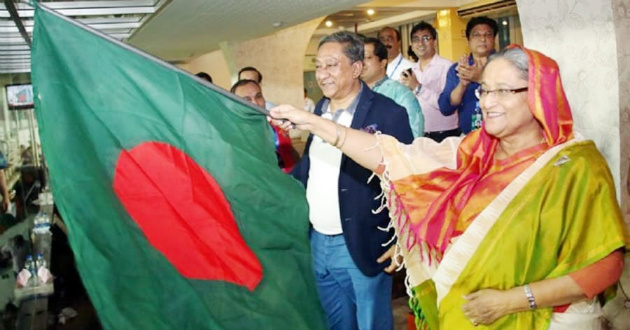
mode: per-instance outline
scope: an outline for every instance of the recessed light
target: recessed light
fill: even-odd
[[[283,26],[285,24],[282,22],[276,22],[271,25],[275,28],[279,28]]]
[[[329,20],[328,19],[325,23],[325,26],[330,28],[331,27],[333,26],[333,22]]]
[[[507,20],[503,20],[502,23],[502,25],[507,26],[508,25],[508,21]]]
[[[371,16],[375,14],[375,13],[374,9],[368,9],[367,11],[367,15]]]

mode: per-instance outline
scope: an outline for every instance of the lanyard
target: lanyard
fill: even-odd
[[[400,56],[399,54],[400,58],[393,70],[392,70],[391,74],[392,76],[400,64],[403,58],[401,53]],[[391,79],[391,76],[390,77]]]

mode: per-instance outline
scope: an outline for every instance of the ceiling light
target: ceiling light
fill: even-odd
[[[285,24],[282,22],[276,22],[271,25],[275,28],[279,28],[283,26]]]
[[[325,26],[330,28],[331,27],[333,26],[333,22],[329,20],[328,19],[325,23]]]
[[[367,15],[371,16],[375,14],[375,11],[372,9],[368,9],[367,11]]]
[[[507,26],[508,25],[508,21],[507,20],[503,20],[502,23],[502,25]]]

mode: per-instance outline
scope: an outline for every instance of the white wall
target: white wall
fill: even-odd
[[[622,206],[627,223],[630,225],[630,192],[626,183],[628,179],[630,168],[630,36],[630,0],[612,0],[613,20],[615,24],[619,87],[619,98],[620,112],[619,116],[620,128],[621,150],[620,164],[621,176],[621,194]]]
[[[522,25],[524,45],[542,52],[556,60],[560,67],[564,87],[574,116],[575,130],[594,141],[607,160],[611,169],[622,206],[626,222],[630,223],[626,185],[630,139],[628,129],[630,122],[630,41],[628,37],[630,29],[630,0],[586,0],[578,1],[556,0],[516,0]],[[612,323],[613,329],[630,329],[630,309],[623,306],[625,298],[619,290],[617,298],[606,306],[605,313]],[[626,259],[626,269],[621,281],[626,292],[630,292],[630,260]]]
[[[564,87],[574,116],[575,130],[594,140],[608,161],[616,182],[620,180],[619,159],[620,144],[619,131],[619,100],[617,56],[617,48],[610,0],[567,1],[563,0],[529,0],[517,2],[522,24],[524,42],[525,46],[541,51],[557,61],[560,67]]]

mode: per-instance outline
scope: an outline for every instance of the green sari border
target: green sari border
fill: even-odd
[[[576,138],[551,148],[542,155],[529,167],[509,184],[477,217],[462,235],[454,242],[449,250],[445,254],[434,276],[437,295],[437,305],[439,306],[441,301],[448,293],[470,261],[475,254],[479,246],[503,212],[519,193],[539,171],[543,169],[560,151],[581,141]]]

